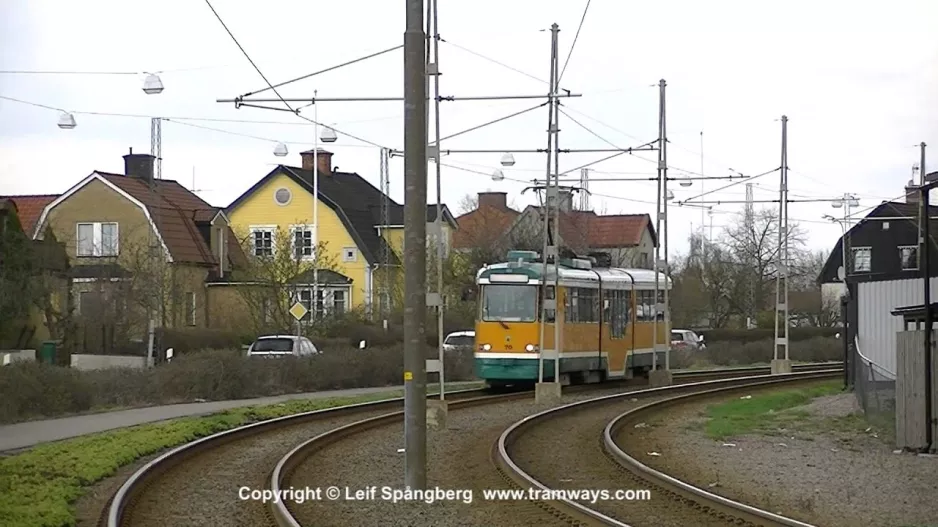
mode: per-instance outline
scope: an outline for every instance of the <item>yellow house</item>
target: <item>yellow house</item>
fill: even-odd
[[[332,152],[319,149],[319,156],[312,150],[301,153],[302,167],[279,165],[229,205],[226,213],[235,232],[242,236],[251,258],[269,257],[278,251],[289,250],[297,260],[327,261],[332,265],[329,271],[319,273],[319,295],[317,304],[324,313],[339,313],[362,307],[368,313],[379,300],[379,292],[392,290],[399,285],[400,255],[403,238],[403,206],[384,194],[375,186],[359,174],[333,170]],[[449,250],[449,242],[457,225],[448,208],[444,206],[442,234]],[[313,164],[318,162],[318,221],[313,220]],[[297,284],[299,300],[310,309],[313,283]],[[436,204],[427,207],[428,240],[433,241],[433,226],[436,219]],[[318,241],[324,252],[318,259],[314,256],[313,225],[318,225]],[[277,247],[276,231],[289,233],[290,247]],[[387,221],[383,221],[383,199],[387,210]],[[381,302],[386,308],[394,293]],[[392,282],[386,289],[381,286],[386,279]]]

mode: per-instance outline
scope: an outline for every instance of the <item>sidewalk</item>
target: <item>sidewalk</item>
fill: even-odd
[[[24,448],[47,442],[56,441],[109,430],[182,417],[206,415],[238,407],[275,404],[288,400],[345,397],[402,391],[404,386],[323,391],[249,399],[166,405],[36,421],[32,421],[0,426],[0,452]],[[447,382],[447,391],[466,389],[479,383],[467,382]],[[428,384],[428,390],[438,390],[437,384]]]

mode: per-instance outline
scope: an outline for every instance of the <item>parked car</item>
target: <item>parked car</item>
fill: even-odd
[[[673,329],[671,332],[671,347],[677,349],[691,349],[701,351],[707,348],[702,335],[697,335],[694,331],[682,329]]]
[[[444,351],[451,351],[459,348],[470,347],[474,347],[475,343],[475,332],[471,330],[469,331],[461,331],[453,332],[447,335],[443,343]]]
[[[250,357],[262,357],[273,358],[287,356],[310,356],[321,353],[309,339],[292,335],[269,335],[258,337],[249,347],[246,354]]]

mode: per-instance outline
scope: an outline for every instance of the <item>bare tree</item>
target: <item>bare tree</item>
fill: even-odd
[[[755,212],[752,223],[748,225],[742,212],[728,227],[724,228],[720,244],[728,258],[725,263],[737,266],[736,278],[753,289],[749,295],[739,295],[731,299],[738,313],[756,314],[774,302],[772,283],[778,273],[779,237],[778,220],[776,212],[769,207]],[[803,260],[805,235],[799,225],[789,222],[788,244],[789,258],[793,263]]]
[[[327,242],[320,242],[308,255],[293,245],[294,239],[291,233],[278,227],[271,236],[272,246],[269,253],[262,250],[256,251],[251,236],[239,236],[249,261],[245,268],[235,271],[235,280],[246,284],[237,290],[250,313],[256,332],[273,329],[282,330],[290,328],[296,323],[289,311],[293,304],[300,299],[300,289],[307,289],[313,280],[314,270],[338,272],[337,256],[329,254]],[[316,305],[317,299],[312,298],[310,308]]]

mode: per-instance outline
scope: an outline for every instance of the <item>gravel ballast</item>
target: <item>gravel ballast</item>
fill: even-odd
[[[850,393],[818,398],[809,404],[792,410],[807,412],[807,417],[769,435],[750,434],[718,441],[708,438],[703,431],[706,406],[731,398],[726,397],[669,408],[665,414],[648,417],[645,428],[625,427],[617,439],[621,447],[646,465],[722,496],[816,525],[829,527],[938,525],[938,458],[894,453],[894,448],[856,416],[855,394]],[[648,456],[653,450],[661,456]]]
[[[389,412],[385,410],[320,420],[283,428],[274,433],[262,433],[233,441],[201,453],[160,475],[133,506],[130,524],[138,526],[191,525],[243,525],[258,526],[271,524],[263,503],[255,500],[243,500],[239,498],[239,489],[246,486],[252,489],[264,489],[271,471],[278,460],[297,444],[314,436],[355,421]]]
[[[604,429],[611,420],[630,409],[665,398],[659,397],[626,398],[621,401],[562,414],[527,428],[512,447],[510,453],[521,468],[550,488],[578,490],[585,489],[614,491],[618,490],[633,491],[649,490],[646,483],[618,466],[604,454],[601,440]],[[714,526],[725,527],[727,522],[715,519],[665,495],[660,495],[652,491],[651,500],[612,500],[591,502],[580,499],[581,503],[606,515],[634,526],[675,527],[709,527]]]
[[[534,404],[533,397],[529,399],[450,411],[447,430],[427,432],[428,486],[449,490],[472,489],[472,502],[446,501],[430,504],[396,504],[378,499],[370,501],[309,501],[287,504],[301,525],[321,526],[432,525],[436,527],[509,525],[528,526],[567,525],[559,519],[527,501],[497,502],[483,500],[483,489],[510,489],[494,467],[491,456],[494,444],[505,428],[528,415],[549,408]],[[401,489],[404,482],[403,426],[399,422],[348,437],[310,456],[297,469],[290,479],[289,486],[323,488],[333,485],[342,488],[361,489],[386,486]],[[594,391],[587,394],[565,395],[562,404],[623,391],[623,390]]]

